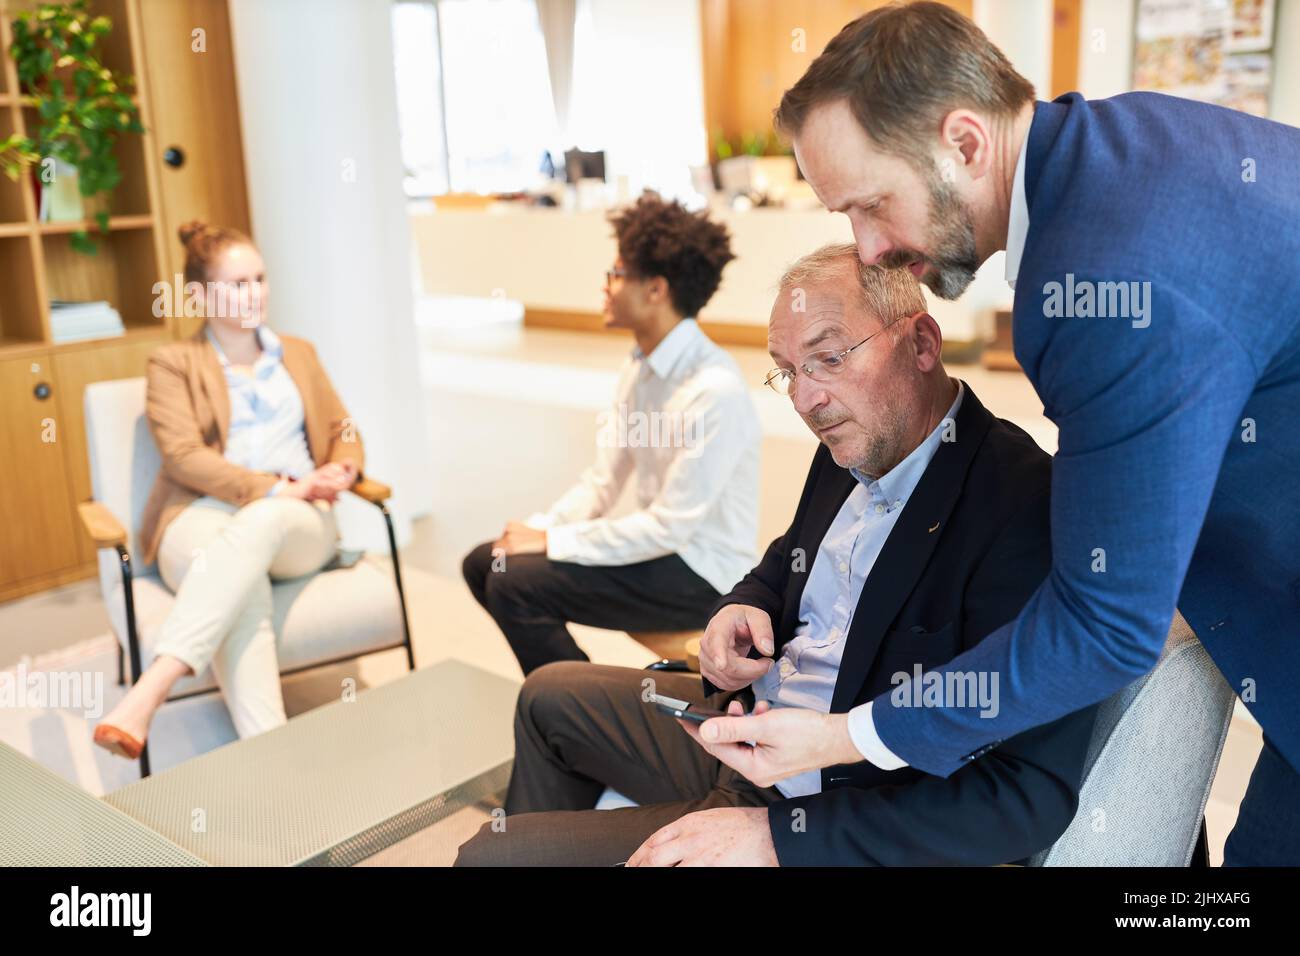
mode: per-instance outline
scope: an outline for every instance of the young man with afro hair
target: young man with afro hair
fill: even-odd
[[[699,329],[695,317],[718,288],[724,266],[733,258],[726,227],[648,191],[636,203],[610,216],[619,249],[603,290],[605,326],[629,330],[637,344],[623,366],[611,408],[599,416],[596,460],[549,509],[522,522],[509,520],[498,539],[479,545],[463,560],[463,574],[474,596],[502,629],[525,674],[554,661],[587,661],[565,625],[570,622],[614,630],[673,631],[704,628],[714,603],[756,564],[759,426],[747,388],[734,361]],[[628,480],[634,483],[634,509],[616,516],[613,511]]]

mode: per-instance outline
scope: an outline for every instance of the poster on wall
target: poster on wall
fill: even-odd
[[[1139,0],[1136,15],[1133,88],[1157,91],[1213,103],[1263,116],[1268,113],[1273,67],[1272,54],[1273,0]]]
[[[1269,49],[1272,43],[1275,0],[1233,0],[1232,7],[1231,33],[1227,41],[1227,50],[1232,53],[1260,52]]]

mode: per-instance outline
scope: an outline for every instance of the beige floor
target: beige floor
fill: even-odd
[[[459,578],[459,560],[471,546],[497,533],[506,518],[521,517],[549,503],[590,459],[595,414],[611,394],[616,367],[631,346],[628,339],[612,336],[528,330],[505,324],[473,329],[457,328],[426,309],[421,318],[421,363],[435,446],[441,453],[433,476],[435,511],[417,522],[412,539],[403,549],[403,565],[423,575],[410,599],[417,658],[422,666],[450,656],[516,679],[520,674],[507,646],[485,614],[472,601]],[[732,349],[733,354],[751,383],[764,427],[759,537],[765,542],[785,529],[815,445],[787,403],[758,386],[771,361],[760,349]],[[0,667],[94,638],[109,629],[95,582],[87,581],[0,606]],[[1259,729],[1247,717],[1234,720],[1207,812],[1214,860],[1218,860],[1260,745]],[[1049,452],[1055,449],[1055,429],[1042,416],[1042,406],[1023,377],[965,367],[949,369],[967,381],[991,410],[1024,426]],[[439,833],[401,843],[370,862],[446,864],[459,841],[487,817],[490,807],[469,808],[439,826]],[[328,668],[286,680],[286,703],[292,715],[337,697],[339,668]],[[577,635],[593,659],[632,666],[643,664],[653,656],[624,636],[584,629]],[[400,651],[364,659],[359,668],[363,687],[394,679],[405,669]],[[220,708],[217,701],[185,705]]]

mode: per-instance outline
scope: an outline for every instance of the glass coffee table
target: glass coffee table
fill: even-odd
[[[513,755],[513,715],[520,684],[461,662],[448,660],[303,714],[273,731],[222,747],[109,794],[103,800],[208,864],[239,866],[351,866],[467,807],[505,792]]]

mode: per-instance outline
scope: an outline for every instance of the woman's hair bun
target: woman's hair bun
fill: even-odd
[[[182,224],[178,229],[178,236],[183,245],[189,246],[193,239],[208,229],[207,223],[197,220],[191,220]]]
[[[206,282],[213,265],[227,248],[238,245],[252,245],[251,239],[241,231],[229,227],[215,226],[201,220],[191,220],[178,227],[178,236],[185,250],[184,274],[186,283],[193,281]]]

